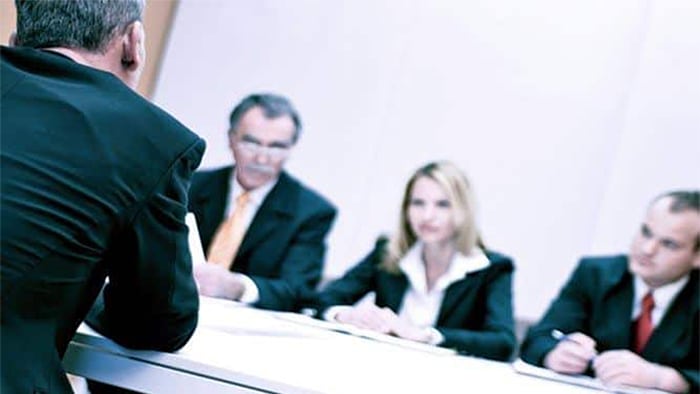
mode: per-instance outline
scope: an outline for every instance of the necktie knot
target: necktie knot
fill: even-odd
[[[647,310],[652,311],[655,306],[653,295],[654,294],[650,291],[643,297],[642,302],[642,310]]]
[[[243,210],[249,201],[250,199],[250,192],[246,191],[245,191],[236,198],[236,206],[235,211],[239,211]]]

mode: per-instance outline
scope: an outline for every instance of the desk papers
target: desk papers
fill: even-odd
[[[536,377],[595,389],[610,393],[631,394],[640,394],[663,393],[662,391],[628,386],[606,386],[600,380],[584,375],[570,375],[558,373],[548,369],[535,366],[527,363],[518,358],[512,365],[514,370],[518,373]]]

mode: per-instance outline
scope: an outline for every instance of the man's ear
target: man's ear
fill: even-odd
[[[13,47],[17,46],[17,36],[16,31],[13,31],[10,35],[8,41],[9,46]]]
[[[145,46],[145,32],[142,24],[140,21],[136,21],[127,26],[125,33],[122,37],[122,45],[121,64],[124,72],[129,73],[135,73],[136,80],[138,78],[145,64],[146,57]]]

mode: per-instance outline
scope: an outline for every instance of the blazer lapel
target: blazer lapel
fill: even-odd
[[[698,291],[698,270],[692,271],[688,282],[678,294],[670,306],[662,320],[653,332],[647,344],[642,353],[643,358],[651,360],[657,360],[661,359],[662,353],[676,342],[680,336],[684,335],[688,325],[688,316],[694,316],[697,312],[700,303]]]
[[[266,197],[256,214],[245,235],[237,256],[243,256],[251,249],[267,238],[279,226],[280,222],[290,220],[294,215],[294,211],[297,207],[298,191],[286,173],[282,172],[277,183]]]
[[[192,199],[194,200],[192,205],[200,210],[200,221],[198,224],[204,247],[207,248],[211,241],[216,230],[224,218],[226,204],[229,192],[230,183],[230,179],[233,167],[227,167],[212,175],[212,181],[207,183],[206,187],[201,188]]]
[[[377,303],[378,307],[387,307],[396,313],[398,313],[400,308],[406,291],[408,287],[408,279],[403,273],[398,275],[385,273],[381,281],[381,286],[378,286]]]
[[[597,350],[602,351],[612,349],[628,349],[630,342],[630,332],[631,328],[630,319],[632,308],[634,289],[632,277],[627,270],[627,260],[619,265],[611,264],[611,272],[606,276],[607,281],[603,284],[603,288],[607,289],[600,301],[599,307],[601,311],[600,315],[594,318],[590,323],[592,327],[595,331],[594,336],[608,348]]]
[[[471,288],[481,281],[476,278],[476,276],[485,273],[485,270],[469,273],[463,279],[451,284],[446,290],[440,309],[437,322],[442,322],[447,317],[451,315],[454,310],[464,299]]]

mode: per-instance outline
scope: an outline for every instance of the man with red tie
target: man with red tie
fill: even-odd
[[[626,385],[659,389],[672,392],[697,392],[700,379],[699,307],[700,229],[700,190],[669,192],[657,198],[651,203],[646,216],[633,240],[629,256],[584,258],[547,311],[541,321],[530,329],[521,349],[522,360],[563,373],[571,374],[592,373],[608,385]]]

